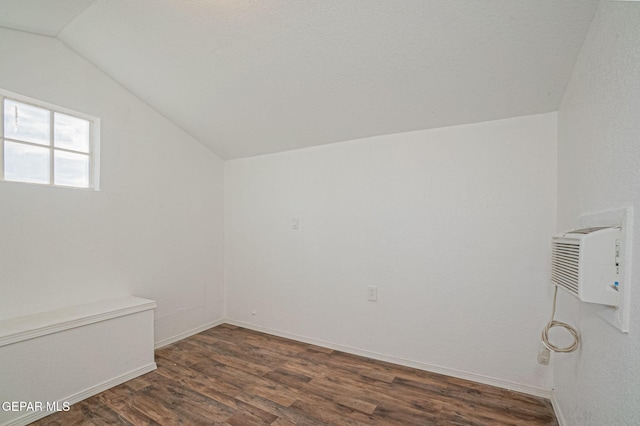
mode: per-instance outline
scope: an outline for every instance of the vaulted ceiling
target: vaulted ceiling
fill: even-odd
[[[597,4],[595,0],[123,0],[0,0],[0,26],[57,37],[223,158],[230,159],[365,137],[555,111],[558,106]]]

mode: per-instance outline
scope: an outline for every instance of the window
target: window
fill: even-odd
[[[0,122],[0,180],[18,182],[24,182],[66,187],[99,189],[99,119],[93,117],[5,91],[0,89],[0,114],[3,118]]]

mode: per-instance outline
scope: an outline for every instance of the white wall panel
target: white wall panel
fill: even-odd
[[[225,162],[225,260],[227,317],[235,322],[376,356],[533,392],[551,389],[550,370],[535,363],[540,332],[550,313],[550,238],[555,228],[556,178],[556,113],[377,137],[326,146]],[[366,301],[368,285],[378,286],[378,302]],[[291,229],[293,217],[299,218],[299,230]]]
[[[582,426],[640,424],[640,312],[640,262],[637,253],[640,246],[640,75],[640,2],[602,1],[584,44],[559,112],[559,134],[558,230],[563,231],[577,227],[581,216],[629,207],[633,208],[633,228],[630,234],[632,254],[631,278],[623,283],[630,294],[629,333],[623,333],[597,314],[596,308],[561,294],[558,317],[579,329],[583,341],[577,353],[554,357],[554,382],[556,406],[566,424]]]
[[[0,88],[99,117],[101,121],[101,191],[85,191],[0,181],[0,320],[75,304],[136,294],[157,301],[156,322],[156,339],[163,341],[181,333],[212,323],[223,317],[223,168],[221,159],[56,39],[0,28]]]

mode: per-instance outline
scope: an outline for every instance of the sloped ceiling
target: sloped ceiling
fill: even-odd
[[[55,36],[68,24],[89,6],[95,0],[0,0],[0,27],[5,27],[50,36]]]
[[[225,159],[230,159],[378,135],[556,111],[597,4],[597,0],[130,0],[59,1],[36,0],[0,1],[0,25],[57,37]],[[46,18],[62,5],[79,13],[74,19],[60,18],[53,24]],[[30,3],[39,5],[30,23],[23,13]],[[22,9],[21,19],[11,23],[11,10]]]

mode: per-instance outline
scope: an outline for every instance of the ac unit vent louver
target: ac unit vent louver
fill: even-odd
[[[595,227],[571,231],[560,236],[552,238],[552,282],[585,302],[618,306],[620,227]]]

